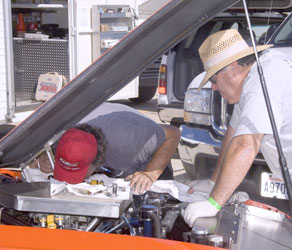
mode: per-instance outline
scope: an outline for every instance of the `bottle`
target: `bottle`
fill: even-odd
[[[24,22],[24,18],[22,13],[20,13],[18,14],[17,29],[17,33],[18,37],[24,37],[24,33],[26,32],[26,27]]]

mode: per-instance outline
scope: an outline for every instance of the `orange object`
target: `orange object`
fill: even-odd
[[[24,18],[22,13],[19,13],[18,16],[17,27],[17,31],[26,31],[26,26],[24,22]]]
[[[7,174],[11,176],[15,179],[18,180],[20,180],[21,176],[21,172],[19,171],[14,171],[6,169],[0,169],[0,174]]]
[[[23,37],[24,36],[24,32],[26,32],[26,26],[24,22],[24,18],[22,13],[19,13],[18,16],[17,26],[16,27],[18,35],[19,36]]]
[[[283,214],[284,215],[290,219],[290,216],[281,211],[276,208],[266,204],[251,200],[247,200],[247,201],[243,203],[247,204],[245,205],[252,206],[260,208],[271,211]]]
[[[160,66],[159,77],[159,83],[158,90],[159,94],[165,94],[163,95],[167,94],[167,66],[163,64]]]
[[[150,250],[208,250],[221,249],[213,247],[183,242],[159,239],[133,236],[87,232],[81,232],[70,230],[54,230],[43,228],[38,228],[14,226],[0,226],[0,249],[55,249],[61,250],[66,249],[70,250],[81,249],[103,249],[126,250]]]

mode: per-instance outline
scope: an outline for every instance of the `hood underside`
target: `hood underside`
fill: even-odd
[[[267,10],[274,9],[274,10],[279,9],[279,10],[290,9],[292,5],[291,0],[272,0],[274,1],[268,0],[249,0],[248,2],[247,0],[249,9]],[[242,1],[241,1],[233,5],[231,9],[243,9],[243,5]]]

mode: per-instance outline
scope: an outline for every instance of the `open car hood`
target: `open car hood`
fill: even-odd
[[[25,162],[41,149],[52,137],[61,131],[70,128],[85,116],[132,80],[157,58],[167,51],[176,44],[188,36],[195,29],[201,26],[216,15],[237,2],[239,0],[172,0],[161,9],[125,37],[111,49],[104,54],[90,66],[69,83],[52,98],[43,105],[0,141],[0,163],[7,165],[16,165]]]

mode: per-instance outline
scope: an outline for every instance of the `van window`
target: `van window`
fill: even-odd
[[[291,18],[292,16],[290,14],[290,20],[288,20],[276,36],[273,42],[273,44],[281,46],[290,45],[292,44],[292,22]]]
[[[237,22],[223,21],[217,21],[213,28],[211,32],[211,34],[215,33],[221,30],[232,29],[237,29],[238,31],[239,27],[239,24]]]

